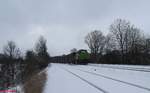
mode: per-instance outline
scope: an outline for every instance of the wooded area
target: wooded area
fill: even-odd
[[[125,64],[142,65],[146,65],[150,64],[150,38],[145,35],[143,31],[132,24],[128,21],[123,19],[116,19],[110,26],[108,34],[104,35],[103,31],[97,30],[91,32],[87,34],[87,35],[85,38],[85,42],[89,48],[89,53],[90,57],[88,62],[90,63],[94,63],[113,64]],[[52,58],[52,62],[69,63],[73,63],[77,60],[76,58],[76,54],[78,54],[78,52],[75,48],[76,51],[74,52],[69,53],[71,54],[56,57]]]
[[[15,42],[11,41],[8,41],[7,45],[4,46],[3,50],[3,54],[0,54],[0,81],[0,89],[8,89],[10,87],[17,86],[15,85],[23,84],[27,81],[30,80],[31,76],[35,75],[37,73],[48,66],[50,57],[47,51],[46,40],[42,35],[37,42],[34,49],[32,50],[27,50],[25,54],[25,57],[22,56],[21,53],[20,49],[16,46]]]

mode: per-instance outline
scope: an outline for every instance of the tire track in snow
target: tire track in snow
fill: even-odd
[[[105,90],[99,87],[85,79],[74,73],[65,68],[61,68],[73,75],[87,83],[93,87],[104,93],[110,93]]]
[[[98,76],[108,79],[119,82],[129,85],[139,88],[149,91],[150,91],[150,88],[148,88],[138,85],[124,81],[113,78],[100,74],[95,73],[83,70],[79,69],[75,69],[86,73],[87,73]]]

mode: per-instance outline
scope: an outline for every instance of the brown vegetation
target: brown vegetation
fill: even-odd
[[[24,89],[24,93],[43,93],[44,88],[47,78],[47,74],[44,72],[39,73],[37,75],[37,73],[31,76],[30,79],[25,82],[23,89]]]

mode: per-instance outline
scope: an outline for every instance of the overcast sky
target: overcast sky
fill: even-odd
[[[47,39],[47,44],[49,53],[53,56],[57,55],[61,55],[67,53],[69,53],[70,49],[75,48],[79,49],[88,48],[84,42],[84,38],[88,32],[96,29],[102,31],[106,34],[109,30],[109,26],[114,20],[118,18],[122,18],[128,20],[135,25],[140,28],[146,33],[149,34],[150,26],[150,0],[0,0],[0,50],[2,51],[3,46],[7,43],[8,40],[12,40],[16,42],[19,47],[24,51],[33,48],[36,41],[39,36],[42,35]]]

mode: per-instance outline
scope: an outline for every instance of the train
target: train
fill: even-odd
[[[75,64],[79,64],[84,65],[88,64],[90,61],[90,54],[86,51],[88,50],[82,50],[84,49],[77,51],[75,57]]]

